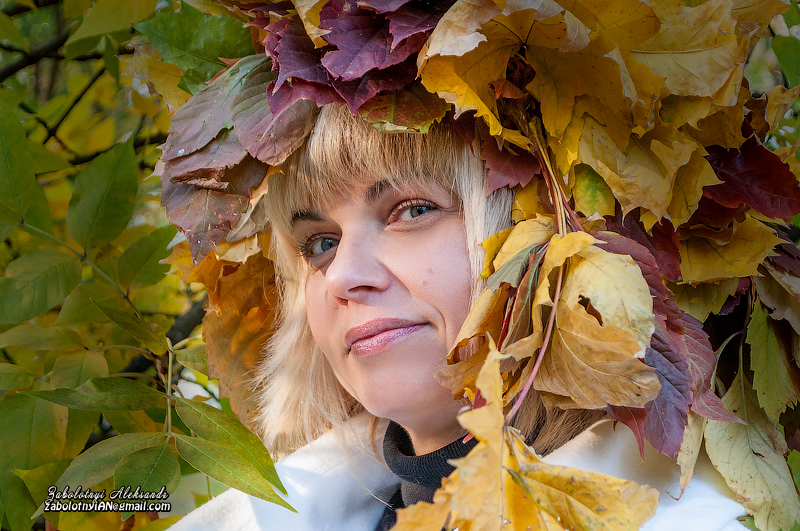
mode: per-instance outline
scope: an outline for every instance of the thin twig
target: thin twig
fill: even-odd
[[[48,135],[43,143],[45,143],[56,134],[58,130],[63,123],[72,111],[96,82],[105,72],[105,67],[101,67],[95,75],[90,80],[80,93],[75,97],[65,112],[53,127],[48,129]]]
[[[69,32],[65,32],[54,37],[42,44],[32,49],[30,53],[24,54],[15,61],[0,69],[0,82],[4,81],[18,72],[31,65],[35,64],[41,59],[46,57],[50,54],[56,52],[67,40],[69,36]]]
[[[139,138],[134,140],[134,148],[137,149],[149,145],[158,145],[162,144],[166,141],[167,135],[163,134],[159,134],[145,139]],[[106,149],[89,154],[77,156],[70,159],[69,162],[73,165],[79,165],[90,161],[107,150]]]
[[[524,399],[531,387],[542,361],[550,340],[554,326],[555,319],[563,276],[564,264],[559,267],[558,277],[556,285],[553,304],[549,318],[547,328],[534,366],[523,389],[522,389],[506,419],[510,422],[521,406]]]

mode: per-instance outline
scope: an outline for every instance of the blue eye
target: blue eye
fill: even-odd
[[[317,256],[337,246],[339,241],[334,238],[327,237],[323,237],[315,240],[311,242],[307,245],[307,253],[309,257]]]
[[[413,205],[404,209],[397,218],[404,221],[415,218],[423,215],[433,210],[432,206],[424,204],[417,205]]]

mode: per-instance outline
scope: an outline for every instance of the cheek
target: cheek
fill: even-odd
[[[427,275],[423,282],[424,297],[429,297],[432,304],[437,307],[444,321],[445,329],[445,337],[448,343],[448,347],[452,346],[468,314],[472,288],[472,279],[471,268],[464,231],[463,224],[459,223],[455,229],[449,231],[445,237],[438,239],[431,247],[432,258],[431,263],[426,269]]]
[[[324,344],[320,342],[330,335],[327,331],[326,323],[330,323],[325,302],[324,280],[318,274],[311,274],[306,281],[305,290],[305,296],[306,312],[309,325],[312,335],[319,346],[326,352],[328,350]]]

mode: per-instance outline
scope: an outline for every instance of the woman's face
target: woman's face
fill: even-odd
[[[393,420],[408,429],[418,455],[450,443],[460,431],[455,417],[461,406],[433,377],[453,344],[469,310],[471,278],[464,224],[457,200],[447,191],[435,185],[409,187],[398,190],[385,181],[378,181],[367,188],[354,188],[323,210],[296,214],[291,230],[311,269],[305,286],[308,317],[313,335],[343,386],[372,414]]]

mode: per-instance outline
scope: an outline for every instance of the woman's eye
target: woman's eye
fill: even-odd
[[[434,206],[427,204],[419,204],[417,205],[412,205],[405,208],[400,212],[398,216],[398,220],[403,221],[407,221],[412,219],[423,215],[434,210]]]
[[[321,237],[310,242],[306,247],[307,250],[305,254],[309,257],[314,257],[322,254],[338,245],[338,240],[330,237]]]

